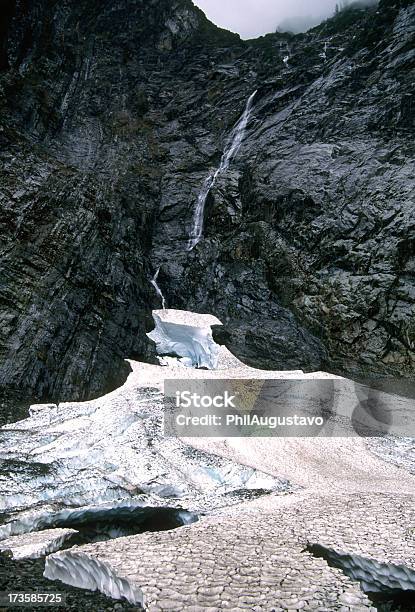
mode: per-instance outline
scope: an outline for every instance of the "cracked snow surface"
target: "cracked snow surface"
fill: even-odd
[[[245,504],[178,530],[148,534],[93,544],[52,555],[47,558],[45,575],[73,584],[73,566],[77,567],[77,586],[90,584],[94,579],[99,589],[96,573],[97,563],[115,578],[139,590],[146,609],[153,611],[185,611],[251,610],[255,611],[286,610],[354,610],[373,609],[366,595],[360,590],[358,582],[347,577],[341,570],[329,567],[324,560],[315,557],[306,550],[308,543],[318,541],[335,550],[346,551],[379,565],[378,575],[384,574],[383,584],[392,582],[403,588],[415,588],[413,535],[409,534],[415,519],[412,496],[402,497],[397,505],[395,497],[389,494],[354,494],[327,496],[314,496],[302,492],[285,497],[273,496]],[[122,595],[130,599],[127,590]]]

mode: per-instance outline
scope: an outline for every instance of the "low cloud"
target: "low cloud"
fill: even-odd
[[[341,4],[342,0],[297,0],[193,0],[195,4],[201,8],[212,22],[221,27],[240,34],[241,37],[245,39],[257,37],[270,32],[274,32],[279,26],[283,29],[291,29],[295,31],[302,31],[317,24],[325,18],[334,14],[336,4]]]

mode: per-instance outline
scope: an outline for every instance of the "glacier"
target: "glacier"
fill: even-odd
[[[153,509],[172,508],[182,512],[200,513],[238,502],[241,490],[289,491],[292,487],[285,478],[277,478],[248,465],[242,465],[234,460],[191,449],[184,440],[163,435],[163,394],[165,378],[212,376],[206,368],[217,365],[216,375],[220,377],[252,377],[257,371],[243,364],[224,347],[217,345],[212,339],[210,325],[221,324],[216,317],[178,311],[154,311],[157,335],[161,329],[164,337],[157,344],[161,352],[171,352],[173,345],[182,359],[186,354],[193,370],[179,360],[165,356],[164,366],[129,361],[132,371],[123,386],[102,397],[89,401],[33,404],[26,419],[6,425],[0,429],[0,461],[6,469],[0,472],[0,511],[9,515],[0,527],[0,540],[62,526],[69,527],[79,519],[79,513],[119,511],[129,507]],[[299,376],[299,370],[278,375]],[[270,377],[270,372],[262,372],[262,377]]]
[[[190,313],[185,311],[165,309],[153,311],[153,318],[156,326],[154,330],[146,335],[156,343],[158,355],[176,355],[185,366],[191,367],[213,369],[217,368],[218,364],[220,347],[213,341],[211,325],[223,325],[217,318],[211,315]]]

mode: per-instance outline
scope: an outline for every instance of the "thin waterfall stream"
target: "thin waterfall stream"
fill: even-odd
[[[223,154],[217,169],[211,172],[205,180],[198,196],[194,212],[192,229],[190,235],[187,248],[188,251],[192,250],[198,243],[201,238],[203,230],[203,221],[205,205],[208,195],[215,183],[218,176],[228,168],[232,159],[237,153],[242,143],[251,112],[254,98],[258,90],[255,90],[249,97],[246,103],[245,108],[243,113],[233,128],[226,142]],[[161,300],[163,310],[166,308],[165,303],[165,299],[157,281],[160,270],[159,266],[150,282]]]
[[[157,282],[157,280],[160,270],[160,266],[156,271],[156,272],[150,282],[153,286],[154,287],[157,294],[161,299],[162,305],[162,309],[165,310],[165,299],[161,290]]]
[[[238,151],[244,138],[247,125],[249,120],[254,98],[258,90],[255,90],[249,97],[242,115],[233,128],[228,138],[219,166],[216,170],[211,172],[205,180],[198,196],[193,218],[193,224],[188,244],[188,251],[192,250],[198,243],[201,239],[203,228],[203,221],[206,199],[216,180],[219,175],[228,168],[231,161]]]

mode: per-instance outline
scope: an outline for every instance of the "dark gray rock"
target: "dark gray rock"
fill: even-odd
[[[150,311],[160,303],[149,280],[161,264],[158,280],[169,306],[211,312],[225,322],[224,340],[237,355],[261,367],[315,369],[320,367],[362,376],[414,376],[415,231],[413,209],[413,70],[414,4],[407,1],[381,2],[378,9],[353,9],[299,36],[273,34],[248,43],[214,26],[187,0],[64,1],[9,2],[0,30],[0,233],[1,237],[0,298],[0,383],[5,391],[55,400],[88,398],[120,384],[129,371],[122,358],[154,358],[145,334],[151,327]],[[246,138],[239,153],[207,197],[203,240],[188,254],[186,248],[196,197],[209,171],[219,164],[226,138],[254,88],[258,90]],[[282,62],[288,40],[292,54],[287,67]],[[321,55],[327,40],[326,60]]]

